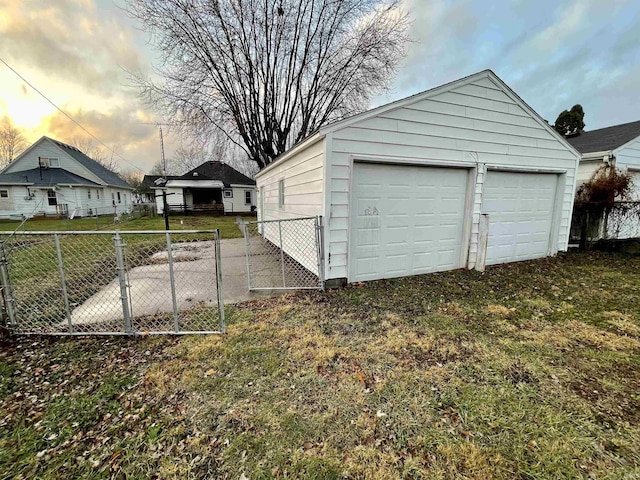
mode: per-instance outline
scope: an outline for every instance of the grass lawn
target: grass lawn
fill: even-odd
[[[41,219],[29,220],[21,227],[19,231],[79,231],[96,230],[97,225],[101,230],[165,230],[164,218],[161,216],[147,217],[126,221],[116,224],[112,223],[113,217],[106,216],[98,218],[98,225],[95,218],[61,219]],[[243,235],[235,222],[236,217],[232,216],[170,216],[170,230],[201,229],[220,229],[222,238],[239,238]],[[0,221],[0,231],[13,231],[20,225],[20,221]],[[255,220],[255,217],[242,217],[248,221]]]
[[[228,335],[207,337],[120,339],[7,339],[0,352],[0,478],[242,478],[435,478],[513,479],[640,478],[640,258],[600,254],[567,254],[557,258],[489,268],[486,273],[460,271],[358,285],[335,291],[298,294],[229,308]]]

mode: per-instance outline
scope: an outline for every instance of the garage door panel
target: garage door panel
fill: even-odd
[[[539,258],[548,256],[553,221],[558,174],[549,174],[502,172],[489,172],[485,180],[483,200],[483,213],[489,214],[489,230],[486,265]]]
[[[352,236],[351,240],[350,281],[357,281],[396,277],[451,269],[460,267],[468,170],[455,169],[356,163],[354,169],[352,201],[356,208],[352,213]],[[376,195],[367,194],[367,188],[362,188],[363,182],[368,185],[377,184]],[[367,231],[374,228],[370,217],[377,219],[375,234]]]

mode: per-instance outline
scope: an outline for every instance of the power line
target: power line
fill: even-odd
[[[142,169],[132,163],[106,144],[63,110],[59,107],[43,93],[6,62],[4,59],[0,58],[0,61],[24,82],[41,96],[61,113],[78,126],[85,132],[112,153],[142,173],[145,173]]]

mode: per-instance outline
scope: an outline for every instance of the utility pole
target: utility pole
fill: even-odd
[[[163,137],[162,128],[160,125],[159,129],[161,149],[161,156],[163,168],[164,186],[162,191],[163,203],[163,213],[165,224],[165,228],[167,231],[170,230],[169,223],[169,216],[167,200],[167,194],[166,190],[167,182],[167,167],[165,155],[164,150]]]

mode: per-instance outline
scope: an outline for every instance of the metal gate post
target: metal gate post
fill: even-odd
[[[8,263],[5,250],[5,246],[4,243],[0,245],[0,275],[4,294],[5,304],[9,321],[10,328],[15,331],[16,327],[17,327],[15,309],[15,301],[10,282]]]
[[[324,291],[324,259],[322,239],[323,239],[323,230],[322,217],[318,215],[315,219],[315,227],[317,259],[318,267],[318,277],[320,286]]]
[[[245,242],[246,256],[247,271],[248,287],[249,292],[252,290],[251,283],[251,273],[250,250],[250,241],[249,237],[248,224],[247,222],[243,222],[243,230]]]
[[[174,320],[174,329],[175,333],[179,332],[179,319],[176,292],[173,260],[172,249],[171,234],[168,232],[166,232],[166,236],[167,252],[169,271],[173,310]]]
[[[54,235],[54,241],[56,249],[62,293],[63,295],[65,309],[65,313],[67,318],[69,333],[73,333],[73,328],[70,310],[69,300],[66,285],[66,280],[65,276],[63,259],[62,254],[59,236],[56,232]]]
[[[283,247],[282,232],[282,221],[278,219],[279,237],[280,242],[281,264],[282,274],[283,288],[286,288],[285,272],[284,253]]]
[[[129,334],[133,334],[132,323],[127,290],[126,273],[124,263],[124,256],[123,252],[125,245],[122,241],[122,238],[117,230],[113,238],[114,238],[116,256],[117,270],[120,288],[125,332]]]
[[[221,253],[220,230],[216,228],[215,233],[215,242],[214,240],[215,251],[216,284],[217,296],[220,318],[220,330],[223,335],[226,331],[226,326],[224,304],[223,289],[222,272]]]

